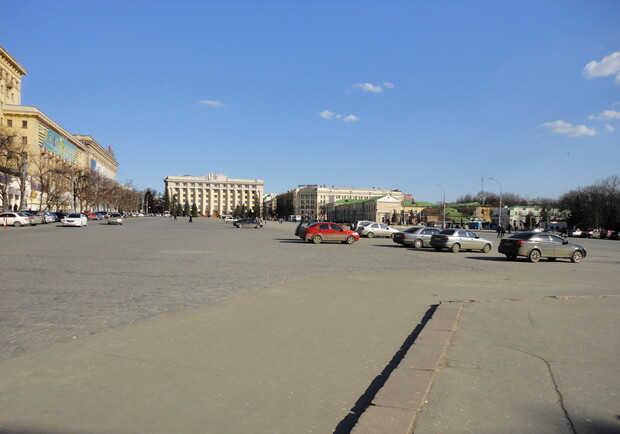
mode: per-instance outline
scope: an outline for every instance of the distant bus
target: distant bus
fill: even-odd
[[[544,231],[560,233],[566,233],[567,231],[567,223],[564,221],[551,221],[549,222],[542,222],[541,221],[540,226]]]

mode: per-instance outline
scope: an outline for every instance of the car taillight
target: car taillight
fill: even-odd
[[[525,241],[523,240],[518,240],[517,243],[517,247],[519,247],[523,245]]]
[[[449,239],[449,237],[444,235],[440,237],[442,238],[441,239],[445,241],[448,241]]]

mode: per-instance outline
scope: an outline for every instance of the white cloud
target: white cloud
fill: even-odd
[[[384,82],[384,85],[386,88],[393,89],[395,85],[393,83],[389,82]]]
[[[604,126],[605,126],[608,132],[613,132],[615,131],[615,127],[609,124],[605,124]]]
[[[620,120],[620,112],[612,110],[606,110],[604,111],[598,115],[591,115],[590,114],[589,119],[594,120]]]
[[[587,78],[599,77],[603,77],[615,75],[615,82],[620,85],[620,52],[615,52],[610,55],[603,58],[600,62],[594,61],[590,61],[585,67],[583,73]]]
[[[360,120],[360,118],[352,114],[349,115],[343,118],[343,122],[356,122]]]
[[[319,113],[319,116],[323,118],[323,119],[330,120],[338,119],[343,121],[344,122],[355,122],[359,121],[360,118],[352,114],[345,116],[333,112],[328,110],[326,110]]]
[[[379,85],[376,86],[370,83],[358,83],[351,86],[355,89],[360,89],[365,92],[377,93],[381,93],[383,92],[383,88]]]
[[[593,128],[589,128],[584,125],[574,125],[570,123],[566,122],[562,120],[557,120],[559,121],[543,123],[542,126],[550,128],[551,132],[557,134],[561,134],[565,135],[569,137],[592,136],[596,135],[596,130]]]
[[[211,106],[211,107],[215,107],[220,108],[218,107],[223,107],[223,105],[220,101],[210,100],[202,100],[197,104]]]

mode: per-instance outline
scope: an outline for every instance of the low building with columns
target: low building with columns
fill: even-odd
[[[264,187],[264,181],[260,179],[244,179],[230,178],[222,174],[208,174],[204,176],[192,176],[188,175],[176,176],[168,176],[164,179],[165,187],[170,199],[170,204],[179,204],[184,207],[186,203],[190,208],[195,204],[199,214],[209,217],[215,217],[232,214],[239,206],[243,206],[257,214],[261,212]]]

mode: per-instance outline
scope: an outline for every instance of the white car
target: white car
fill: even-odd
[[[63,226],[75,226],[80,227],[87,226],[88,222],[88,219],[86,215],[79,213],[70,213],[62,219]]]
[[[28,225],[30,226],[31,220],[27,217],[15,212],[4,212],[0,214],[0,225],[7,226],[9,225],[17,227]]]
[[[224,219],[224,222],[227,223],[236,222],[238,219],[234,217],[230,216],[226,216]]]
[[[368,225],[360,227],[357,232],[362,236],[365,236],[369,238],[378,237],[388,237],[393,238],[395,234],[399,232],[397,229],[392,228],[387,225],[382,223],[377,223],[375,222]]]

